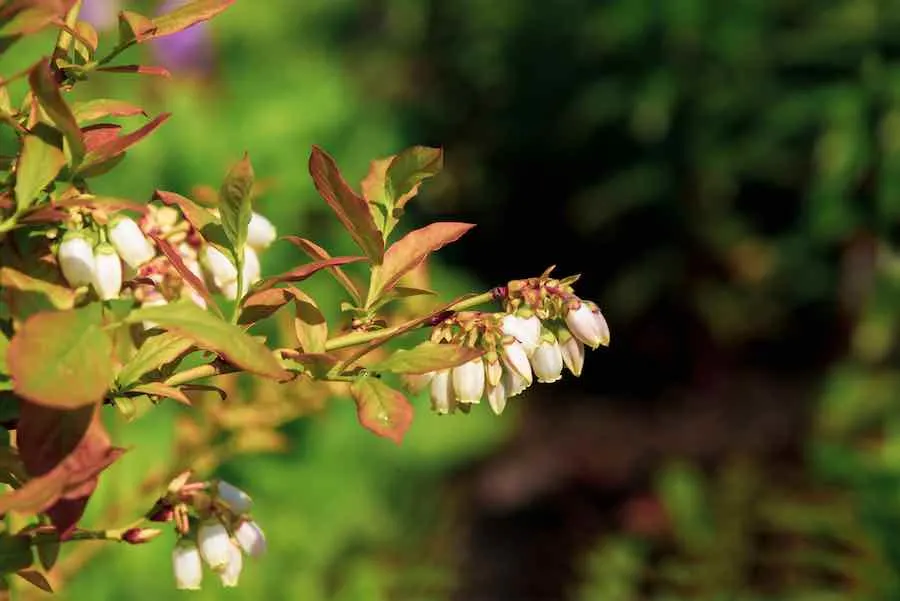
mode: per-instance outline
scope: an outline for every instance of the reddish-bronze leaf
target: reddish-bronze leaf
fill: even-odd
[[[375,264],[380,264],[384,255],[384,244],[382,236],[374,221],[367,201],[352,190],[342,176],[333,158],[317,146],[313,146],[309,162],[309,171],[320,195],[327,202],[356,243]]]
[[[374,266],[366,304],[367,308],[375,304],[383,294],[398,284],[401,278],[420,264],[433,252],[456,240],[472,228],[473,224],[454,222],[437,222],[413,231],[391,245],[385,254],[383,264]]]
[[[86,150],[90,152],[117,139],[122,127],[116,124],[96,124],[83,128],[83,132]]]
[[[139,42],[144,40],[146,35],[153,32],[155,26],[151,19],[138,13],[131,11],[124,10],[119,13],[120,44],[127,42],[133,39]]]
[[[18,574],[17,575],[36,587],[48,593],[53,593],[54,591],[44,575],[35,570],[22,570],[15,573]]]
[[[41,105],[68,142],[73,166],[78,166],[85,154],[85,144],[82,133],[69,107],[62,98],[58,85],[51,74],[48,60],[45,58],[36,65],[29,73],[29,82],[32,90]]]
[[[84,162],[80,169],[86,169],[104,162],[120,154],[150,134],[170,117],[170,113],[163,113],[152,120],[139,129],[120,137],[116,137],[90,149],[84,157]]]
[[[155,29],[147,35],[143,39],[153,39],[173,34],[211,18],[228,8],[235,0],[194,0],[185,3],[172,12],[157,17],[152,20]]]
[[[310,263],[303,265],[285,273],[265,279],[257,283],[253,288],[253,292],[269,289],[280,283],[291,282],[297,282],[305,280],[319,271],[326,268],[365,260],[365,257],[335,257],[329,259]]]
[[[391,388],[375,377],[360,377],[351,384],[351,393],[357,405],[357,414],[361,425],[378,435],[388,438],[399,445],[411,424],[413,416],[413,408],[404,395],[398,391]]]
[[[327,260],[332,257],[327,251],[313,242],[307,239],[295,236],[285,236],[284,239],[290,242],[299,248],[309,256],[312,260]],[[357,286],[346,274],[343,270],[335,266],[329,268],[329,271],[351,296],[358,306],[362,301],[361,295]]]
[[[146,112],[140,107],[124,101],[112,99],[95,99],[74,104],[72,108],[73,114],[78,123],[89,121],[111,116],[118,117],[123,117],[141,114],[146,116]]]
[[[31,512],[48,512],[63,541],[72,532],[96,486],[99,473],[115,461],[125,451],[113,447],[100,419],[100,404],[69,411],[59,410],[23,402],[17,434],[17,439],[22,459],[32,479],[21,488],[0,497],[0,514],[8,511]]]
[[[272,315],[285,305],[291,301],[293,297],[286,288],[272,288],[254,292],[252,292],[245,296],[242,302],[242,309],[238,319],[238,324],[248,326],[253,324]]]
[[[392,200],[394,209],[402,209],[409,200],[416,195],[422,181],[439,173],[443,167],[443,149],[421,146],[413,146],[394,157],[386,171],[385,182],[388,197]]]

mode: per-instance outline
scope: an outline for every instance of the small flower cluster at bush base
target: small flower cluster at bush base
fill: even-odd
[[[536,380],[541,383],[551,383],[561,379],[564,366],[577,377],[582,373],[586,345],[594,349],[609,344],[609,329],[604,317],[595,305],[576,296],[572,288],[577,276],[560,280],[549,278],[550,269],[540,277],[510,282],[503,292],[506,312],[500,313],[467,312],[451,315],[433,329],[432,341],[459,344],[484,350],[484,355],[458,366],[407,378],[407,384],[415,392],[429,385],[432,409],[440,414],[454,413],[457,409],[465,412],[485,396],[493,412],[500,414],[505,408],[507,399],[523,392]]]
[[[230,258],[216,248],[205,243],[175,208],[150,205],[148,214],[138,222],[124,215],[114,215],[105,226],[92,221],[86,225],[84,215],[74,214],[69,227],[62,236],[57,251],[57,259],[64,278],[72,288],[91,287],[100,300],[112,300],[129,291],[142,306],[159,306],[181,297],[188,297],[201,307],[207,307],[203,296],[182,278],[166,256],[158,253],[153,236],[173,245],[185,267],[198,278],[230,300],[236,299],[260,279],[260,263],[258,254],[276,239],[276,228],[264,217],[256,213],[252,214],[243,259],[243,291],[237,291],[237,271]]]
[[[173,481],[166,496],[160,499],[148,516],[153,521],[174,521],[179,537],[172,554],[172,563],[176,586],[179,590],[199,590],[202,584],[204,563],[217,575],[224,587],[237,587],[243,567],[243,556],[260,557],[267,551],[266,540],[262,529],[249,515],[253,500],[243,491],[225,481],[187,483],[190,473],[186,472]]]

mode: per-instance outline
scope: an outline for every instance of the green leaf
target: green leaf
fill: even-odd
[[[163,366],[175,360],[190,349],[194,344],[191,339],[171,332],[166,332],[146,339],[140,348],[127,364],[125,364],[119,373],[117,379],[121,388],[126,389],[140,380],[142,376]]]
[[[94,168],[118,156],[150,134],[170,117],[171,113],[163,113],[152,120],[137,130],[123,136],[117,136],[87,152],[77,172],[81,173]]]
[[[106,392],[113,378],[112,345],[108,336],[101,328],[100,305],[94,304],[83,308],[65,311],[39,313],[30,317],[12,339],[7,352],[7,360],[14,382],[14,391],[24,398],[38,404],[60,408],[74,408],[99,402]]]
[[[41,191],[53,181],[66,162],[64,152],[52,134],[56,131],[47,127],[41,128],[35,127],[36,132],[25,136],[23,142],[22,151],[17,163],[15,191],[17,210],[21,212],[30,206]],[[40,134],[36,131],[40,129],[44,129]]]
[[[173,34],[211,18],[228,8],[236,0],[194,0],[183,4],[177,9],[169,13],[157,17],[152,20],[155,29],[143,39],[153,39]]]
[[[251,193],[254,181],[254,172],[247,153],[231,168],[221,186],[219,196],[219,209],[222,226],[226,235],[231,242],[237,262],[243,255],[243,249],[246,241],[248,228],[251,217]]]
[[[46,535],[46,537],[37,548],[38,558],[42,566],[46,570],[51,570],[56,563],[59,555],[60,547],[59,536],[54,533]]]
[[[69,107],[61,96],[60,90],[51,73],[48,60],[45,58],[36,65],[29,73],[29,80],[30,86],[35,96],[47,114],[67,140],[72,167],[78,167],[85,155],[86,150],[82,132],[77,123]]]
[[[456,240],[472,228],[473,224],[454,222],[437,222],[411,232],[390,246],[384,256],[383,264],[374,266],[366,303],[366,307],[370,308],[380,299],[382,295],[396,286],[404,275],[414,269],[427,258],[429,254]]]
[[[32,565],[33,561],[33,554],[31,546],[31,538],[24,535],[12,535],[5,533],[0,535],[0,573],[5,574],[14,572],[25,569]]]
[[[310,277],[320,270],[331,267],[361,261],[365,257],[334,257],[329,259],[310,263],[303,265],[283,274],[264,279],[256,283],[251,292],[257,292],[271,288],[280,283],[302,281]]]
[[[140,114],[146,116],[146,112],[142,108],[124,101],[111,99],[93,99],[87,101],[75,103],[72,106],[73,115],[79,124],[86,122],[111,116],[116,117],[126,117]]]
[[[439,173],[443,167],[443,149],[420,146],[414,146],[398,154],[391,162],[387,170],[385,182],[387,197],[391,199],[394,210],[403,208],[410,198],[415,196],[422,181]]]
[[[411,349],[402,349],[395,352],[388,358],[368,368],[372,371],[379,372],[388,372],[400,374],[422,374],[434,371],[456,367],[474,359],[484,354],[483,350],[452,344],[440,344],[427,341]]]
[[[312,260],[327,260],[332,257],[329,253],[315,243],[307,239],[295,236],[285,236],[284,239],[290,242],[299,248],[309,256]],[[346,274],[340,267],[332,266],[329,271],[351,296],[357,305],[362,302],[361,293],[356,285]]]
[[[50,25],[58,15],[52,8],[39,6],[20,10],[0,24],[0,54],[4,51],[13,43],[21,37],[38,31]]]
[[[294,322],[296,334],[301,347],[305,353],[324,353],[328,334],[328,327],[326,319],[312,298],[296,288],[290,288],[290,293],[294,296],[295,310],[295,317]]]
[[[281,367],[269,348],[253,338],[237,326],[226,322],[201,309],[188,300],[163,306],[141,308],[131,313],[127,319],[127,323],[137,323],[143,321],[152,321],[164,328],[193,340],[198,347],[215,352],[221,355],[230,363],[248,372],[278,380],[285,379],[289,376]]]
[[[330,206],[358,246],[376,265],[381,263],[384,253],[384,244],[382,235],[374,221],[367,202],[350,188],[342,176],[333,158],[317,146],[313,146],[309,162],[309,172],[320,195]]]
[[[350,389],[357,406],[357,414],[361,425],[380,436],[388,438],[397,444],[401,443],[404,436],[411,424],[413,416],[413,408],[403,394],[391,388],[375,377],[361,377],[353,381]]]

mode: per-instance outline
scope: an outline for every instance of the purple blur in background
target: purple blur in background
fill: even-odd
[[[173,72],[192,72],[207,73],[212,69],[214,58],[208,23],[204,21],[178,33],[155,40],[151,42],[154,53],[161,65]],[[186,2],[186,0],[167,0],[161,6],[157,14],[164,14],[175,10]]]
[[[113,29],[116,26],[118,14],[121,9],[119,0],[84,0],[79,15],[80,19],[89,23],[98,31],[105,31]]]

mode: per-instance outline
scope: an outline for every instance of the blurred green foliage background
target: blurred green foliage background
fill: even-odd
[[[888,600],[900,597],[900,377],[897,345],[900,262],[895,250],[900,201],[900,5],[892,0],[566,0],[547,2],[520,0],[240,0],[207,29],[214,59],[169,81],[103,76],[81,91],[140,102],[151,112],[173,111],[172,119],[98,184],[98,191],[145,200],[155,187],[186,193],[197,184],[217,184],[229,163],[248,150],[258,175],[273,184],[257,205],[283,232],[309,235],[335,253],[350,252],[349,240],[333,226],[305,171],[309,147],[318,143],[336,157],[352,182],[364,175],[369,160],[415,144],[443,145],[448,169],[410,208],[410,227],[436,218],[479,222],[479,227],[433,263],[434,286],[447,296],[537,274],[554,262],[562,273],[584,273],[579,291],[602,306],[613,331],[613,347],[589,356],[585,377],[551,389],[536,387],[498,420],[480,408],[468,417],[435,418],[420,398],[412,431],[400,449],[361,430],[346,398],[288,427],[289,452],[238,458],[219,474],[254,493],[272,552],[246,568],[240,589],[224,592],[212,580],[196,598],[479,600]],[[62,598],[137,599],[173,596],[166,540],[141,547],[105,550],[70,582]],[[174,409],[160,409],[132,424],[114,424],[117,440],[137,447],[109,471],[91,505],[88,525],[169,451]],[[289,245],[278,244],[262,259],[265,271],[283,270],[302,259]],[[2,59],[8,64],[49,50],[51,37],[24,42]],[[321,275],[307,287],[323,306],[337,305],[340,293]],[[135,1],[126,7],[151,14],[156,4]]]

